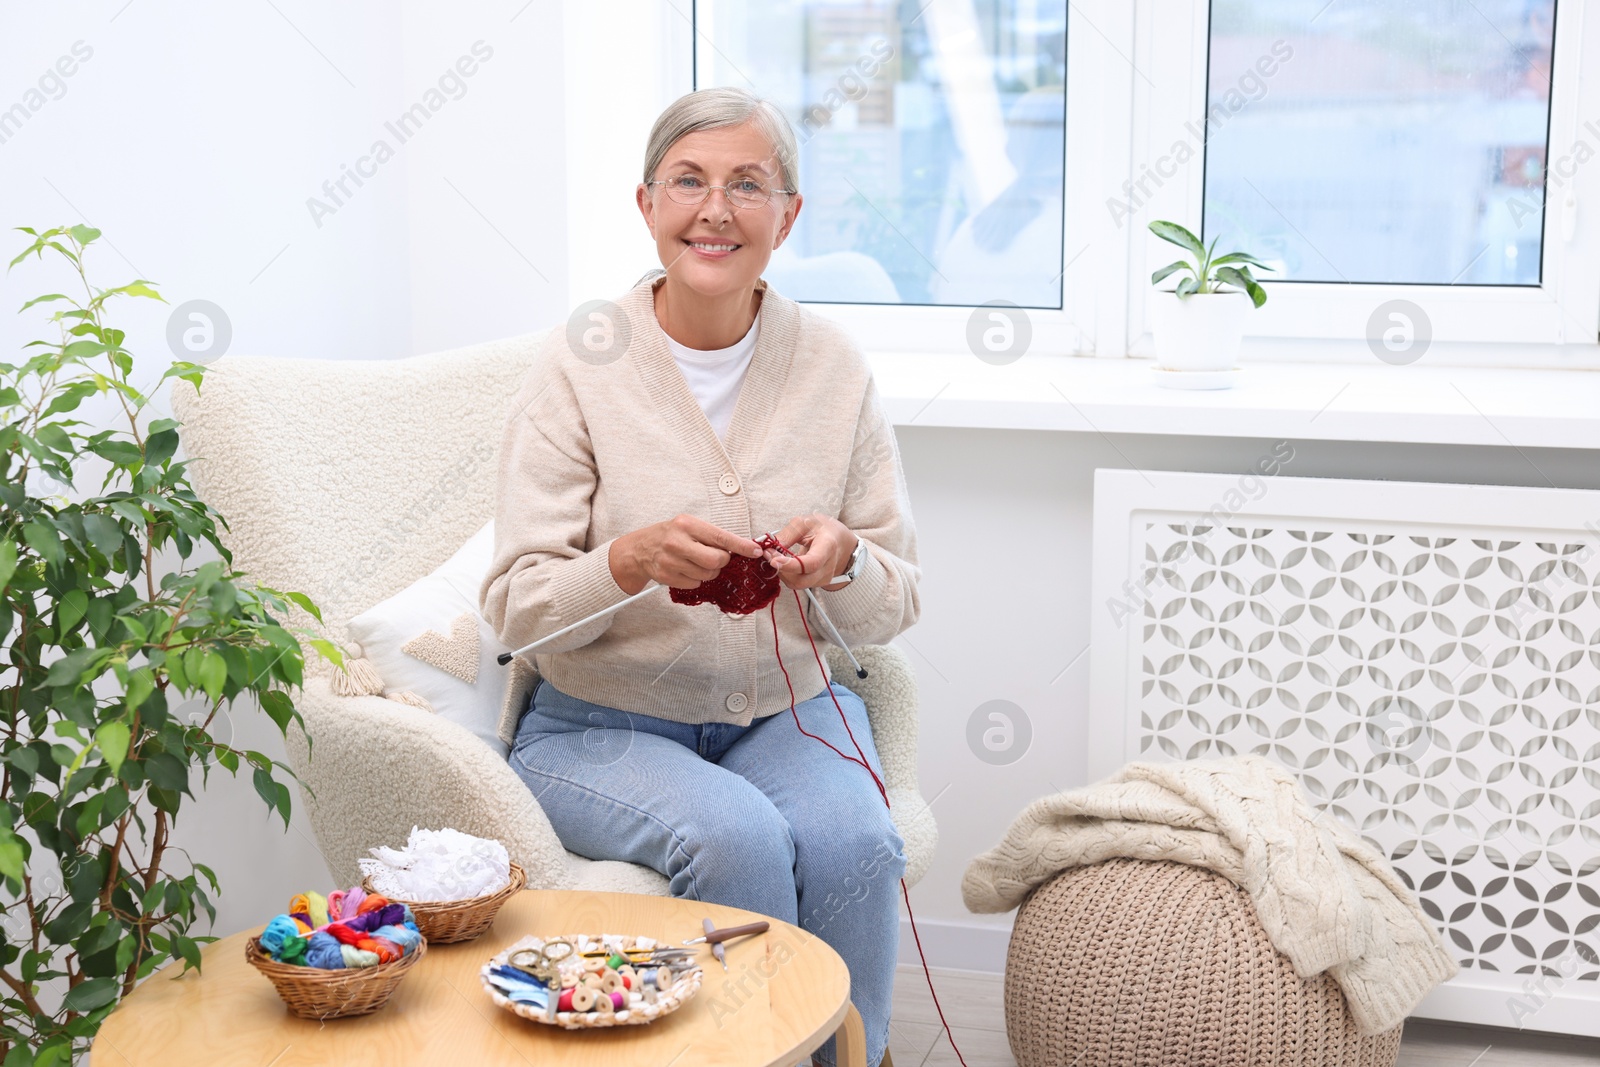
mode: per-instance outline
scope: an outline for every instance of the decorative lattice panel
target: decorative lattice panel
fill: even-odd
[[[1600,551],[1587,531],[1492,530],[1417,518],[1368,521],[1214,513],[1211,517],[1143,511],[1121,517],[1130,539],[1121,573],[1133,579],[1100,607],[1118,618],[1101,632],[1122,634],[1127,758],[1208,758],[1250,751],[1266,755],[1295,772],[1318,808],[1354,828],[1386,856],[1419,897],[1481,994],[1468,1016],[1492,1025],[1571,1029],[1536,1016],[1554,997],[1600,1009],[1600,567]]]

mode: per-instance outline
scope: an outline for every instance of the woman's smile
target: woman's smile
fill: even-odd
[[[723,240],[684,239],[684,243],[702,258],[715,260],[725,258],[743,246],[739,244]]]

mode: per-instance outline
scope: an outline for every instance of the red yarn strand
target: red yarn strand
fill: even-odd
[[[776,596],[769,603],[774,643],[774,653],[785,679],[791,699],[791,714],[800,732],[819,741],[844,759],[863,766],[872,778],[887,808],[892,810],[884,784],[868,763],[830,686],[828,691],[860,759],[849,756],[821,737],[805,730],[798,718],[792,682],[781,657],[776,622]],[[968,1067],[958,1048],[937,996],[916,926],[905,879],[901,877],[900,886],[914,940],[928,987],[947,1038],[962,1067]],[[791,588],[811,649],[823,676],[827,677],[797,589]],[[800,562],[802,574],[806,573],[804,561],[795,556],[774,537],[762,538],[762,547],[775,548]]]

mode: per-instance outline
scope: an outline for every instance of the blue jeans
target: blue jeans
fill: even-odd
[[[541,679],[516,732],[509,763],[534,793],[566,850],[594,859],[626,861],[652,868],[669,879],[671,895],[746,909],[791,923],[829,943],[849,967],[851,998],[863,1019],[869,1066],[877,1067],[886,1049],[898,945],[899,882],[906,864],[901,838],[867,770],[801,733],[788,709],[741,726],[714,722],[694,725],[604,707],[564,694]],[[801,725],[855,759],[855,749],[827,690],[795,707]],[[867,761],[883,777],[863,702],[850,690],[834,682],[831,688]],[[825,1064],[837,1063],[832,1036],[815,1054]],[[709,972],[703,995],[721,996]]]

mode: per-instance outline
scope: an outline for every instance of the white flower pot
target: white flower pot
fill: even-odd
[[[1157,366],[1165,371],[1204,374],[1214,377],[1237,368],[1246,318],[1254,306],[1246,293],[1235,291],[1193,295],[1180,300],[1173,292],[1156,290],[1151,297],[1151,320]]]

